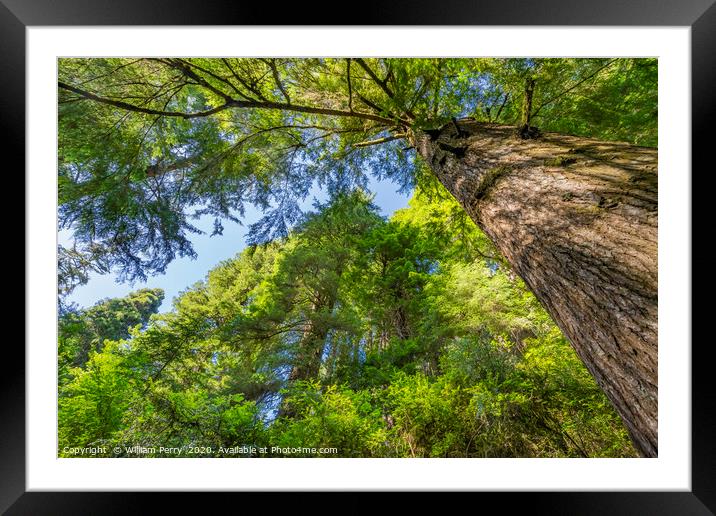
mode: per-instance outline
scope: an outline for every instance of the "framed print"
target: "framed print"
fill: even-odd
[[[715,510],[712,394],[708,381],[708,347],[692,337],[692,234],[694,198],[692,164],[704,159],[712,128],[716,8],[709,2],[576,5],[557,0],[531,5],[393,5],[357,14],[350,27],[298,8],[267,15],[247,6],[184,3],[120,4],[2,0],[3,114],[7,145],[26,166],[26,351],[3,378],[2,507],[12,514],[136,511],[150,494],[128,497],[123,491],[167,491],[181,504],[188,492],[208,491],[220,498],[294,491],[466,491],[478,499],[518,499],[540,513],[709,514]],[[124,288],[94,279],[104,275],[132,285]]]

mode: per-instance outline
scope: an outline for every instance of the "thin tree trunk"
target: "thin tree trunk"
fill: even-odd
[[[523,105],[522,118],[521,122],[523,127],[530,127],[532,109],[533,97],[534,90],[535,86],[535,79],[529,78],[525,82],[525,97]]]
[[[429,134],[417,131],[412,134],[413,144],[439,179],[492,241],[552,316],[623,419],[636,447],[645,456],[657,456],[657,149],[549,133],[530,141],[517,137],[512,127],[461,121],[461,137],[450,125]]]

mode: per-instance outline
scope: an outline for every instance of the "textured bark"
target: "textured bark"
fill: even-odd
[[[439,131],[412,133],[413,144],[440,180],[488,236],[552,316],[623,419],[636,446],[644,456],[657,456],[657,149],[548,133],[535,140],[523,140],[515,136],[514,128],[461,120],[459,133],[450,124]]]

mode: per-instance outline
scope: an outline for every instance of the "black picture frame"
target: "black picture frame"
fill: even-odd
[[[691,28],[692,111],[692,237],[700,234],[699,222],[710,217],[697,215],[699,207],[709,206],[706,189],[693,188],[696,167],[706,172],[709,146],[713,146],[716,94],[716,0],[602,0],[598,1],[548,0],[525,2],[518,0],[493,0],[462,2],[455,0],[429,0],[364,2],[349,14],[339,16],[335,3],[311,6],[299,2],[289,6],[261,9],[262,4],[235,1],[143,0],[0,0],[0,122],[5,152],[15,158],[14,172],[25,168],[25,30],[28,26],[101,25],[342,25],[348,22],[353,25],[458,25],[687,26]],[[453,504],[475,496],[480,504],[495,503],[508,510],[523,506],[531,513],[598,515],[667,514],[716,514],[716,389],[712,387],[711,339],[699,340],[692,336],[692,489],[688,492],[607,492],[453,493]],[[25,385],[24,350],[6,340],[4,370],[0,378],[0,509],[9,514],[107,514],[141,513],[155,497],[164,508],[186,507],[192,493],[135,493],[25,492]],[[225,502],[247,504],[250,498],[266,507],[282,500],[276,493],[213,493],[201,501],[206,509]],[[344,500],[344,512],[369,510],[372,504],[363,494],[353,493],[356,502]],[[709,307],[696,302],[692,289],[692,322],[703,320]],[[311,493],[294,493],[282,498],[299,507]],[[710,272],[704,260],[692,255],[691,270]],[[400,497],[403,510],[408,496],[412,503],[423,504],[423,492]],[[23,175],[15,172],[16,188],[24,190]],[[5,165],[5,180],[11,179],[11,167]],[[390,509],[392,503],[381,502],[381,509]],[[25,277],[33,273],[25,267]],[[466,502],[475,507],[475,499]],[[314,511],[321,507],[311,504]]]

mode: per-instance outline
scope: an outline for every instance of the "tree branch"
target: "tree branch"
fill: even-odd
[[[159,62],[176,69],[185,75],[211,91],[228,102],[232,100],[231,96],[220,90],[212,85],[205,79],[190,69],[190,66],[195,67],[197,66],[178,59],[165,61],[160,59]]]
[[[611,60],[591,74],[579,81],[569,88],[565,90],[541,104],[530,116],[535,117],[543,107],[551,103],[573,90],[581,84],[597,75],[597,74],[611,65],[619,59],[616,58]]]
[[[405,125],[410,125],[410,121],[406,120],[395,115],[377,105],[365,97],[356,90],[355,94],[359,99],[359,100],[372,109],[377,113],[386,113],[390,116],[394,117],[394,122],[397,121]]]
[[[430,84],[431,84],[432,80],[431,78],[423,78],[422,84],[418,89],[414,97],[411,101],[408,107],[407,112],[411,114],[413,109],[419,100],[420,100]]]
[[[102,97],[80,89],[62,82],[58,80],[58,86],[63,89],[70,91],[77,94],[86,99],[117,107],[131,111],[147,114],[163,116],[176,117],[188,119],[192,118],[205,117],[222,111],[231,106],[228,103],[209,110],[199,112],[189,113],[157,110],[138,106],[121,101],[113,100]]]
[[[365,141],[353,144],[352,147],[365,147],[384,143],[399,139],[402,139],[406,137],[406,133],[400,133],[386,137],[373,140]]]
[[[367,106],[374,110],[377,113],[383,113],[387,111],[383,109],[368,99],[358,92],[356,92],[356,96]]]
[[[346,68],[347,82],[349,99],[348,101],[349,111],[353,112],[352,103],[352,90],[350,70],[351,64],[351,58],[347,58],[346,63]]]
[[[108,99],[80,89],[62,82],[58,81],[58,87],[75,93],[87,99],[128,110],[147,114],[183,118],[194,118],[203,117],[220,112],[228,108],[280,110],[286,111],[342,117],[358,118],[378,122],[387,126],[395,126],[398,121],[381,116],[359,112],[309,106],[302,106],[271,101],[243,100],[228,98],[225,104],[209,110],[192,113],[187,113],[157,110],[138,106],[121,101]]]
[[[362,58],[355,58],[356,62],[367,72],[370,77],[384,92],[391,100],[395,100],[395,95],[393,91],[388,87],[387,83],[388,79],[393,75],[391,70],[385,80],[380,80],[377,76],[373,71]],[[415,118],[414,114],[409,110],[404,110],[406,115],[412,120],[416,119]]]
[[[502,111],[505,106],[510,95],[510,93],[506,93],[503,101],[494,119],[495,122],[498,122]]]
[[[375,83],[385,92],[388,97],[392,99],[394,98],[394,94],[391,89],[387,86],[386,82],[379,79],[373,71],[362,58],[355,58],[355,60],[366,72]]]
[[[260,91],[246,81],[239,75],[236,72],[230,65],[226,58],[222,58],[222,61],[227,68],[232,72],[232,74],[237,81],[249,91],[255,95],[258,99],[262,100],[266,100]],[[247,100],[251,100],[247,96],[243,95]]]
[[[210,159],[199,168],[197,172],[202,173],[210,167],[220,162],[235,150],[248,141],[260,135],[268,132],[292,129],[297,129],[301,130],[312,129],[324,131],[324,133],[308,141],[310,143],[318,139],[325,138],[333,134],[342,134],[361,131],[354,129],[337,129],[330,127],[315,125],[297,125],[284,125],[259,128],[235,142],[227,149]],[[165,165],[157,164],[148,166],[145,174],[149,177],[159,176],[185,167],[193,164],[200,160],[195,156],[182,159],[173,163]],[[306,145],[299,141],[298,145],[302,147]]]
[[[189,66],[197,69],[226,84],[234,90],[237,94],[247,98],[233,83],[226,78],[214,73],[199,66],[194,63],[182,60],[176,60],[182,62]]]
[[[291,100],[282,83],[279,76],[277,67],[276,67],[274,58],[270,60],[266,59],[268,60],[263,60],[271,69],[274,81],[284,97],[287,103],[291,105]]]
[[[291,104],[267,101],[246,101],[234,100],[229,106],[250,109],[273,109],[296,112],[327,115],[331,116],[350,117],[375,121],[390,126],[396,125],[396,120],[372,114],[359,112],[309,106],[302,106]]]

